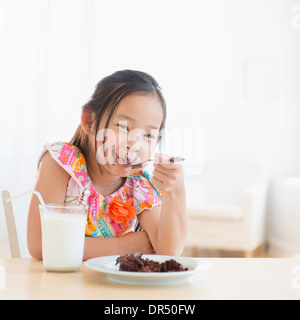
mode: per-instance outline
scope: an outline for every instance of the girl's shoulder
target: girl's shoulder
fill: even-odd
[[[47,143],[44,145],[44,149],[40,159],[41,161],[42,156],[48,151],[51,155],[54,160],[60,165],[66,167],[72,167],[72,168],[76,165],[86,165],[85,159],[82,153],[79,148],[67,142],[58,141],[58,142],[51,143]]]
[[[46,152],[49,152],[51,156],[56,162],[60,166],[66,171],[67,171],[73,180],[77,185],[80,189],[81,192],[86,185],[88,178],[85,158],[79,148],[67,142],[58,141],[58,142],[49,143],[45,143],[43,151],[39,159],[39,163]]]
[[[80,157],[81,155],[83,158],[83,155],[79,149],[79,148],[72,144],[67,142],[57,141],[58,142],[50,143],[46,144],[45,146],[52,151],[58,153],[56,154],[60,154],[62,161],[65,161],[65,163],[67,159],[71,159]]]

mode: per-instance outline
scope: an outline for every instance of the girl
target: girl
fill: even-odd
[[[183,169],[181,163],[171,163],[166,156],[156,153],[152,179],[143,169],[146,164],[136,166],[132,165],[149,159],[161,137],[165,125],[166,115],[165,102],[157,82],[149,75],[140,71],[122,70],[102,79],[97,85],[94,93],[88,103],[83,107],[80,124],[70,143],[58,142],[46,145],[40,161],[35,189],[41,193],[46,203],[64,203],[75,202],[88,204],[88,209],[84,255],[84,260],[99,256],[133,253],[152,253],[170,255],[181,255],[187,232],[187,221]],[[28,249],[33,258],[42,259],[41,228],[37,197],[32,197],[28,217]]]

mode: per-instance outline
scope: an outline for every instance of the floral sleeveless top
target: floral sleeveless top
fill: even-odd
[[[86,236],[97,237],[117,237],[127,233],[141,230],[138,220],[138,214],[146,209],[150,209],[161,204],[162,193],[155,188],[151,183],[149,174],[145,171],[141,171],[136,174],[128,176],[124,185],[114,193],[106,196],[103,196],[96,191],[88,175],[85,159],[83,155],[77,147],[69,143],[63,142],[57,142],[50,144],[46,144],[40,159],[48,151],[54,160],[65,170],[70,174],[70,179],[68,183],[65,203],[75,203],[86,204],[88,207],[88,211],[86,231]]]

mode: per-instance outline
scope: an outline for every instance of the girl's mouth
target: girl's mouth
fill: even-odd
[[[121,157],[117,156],[117,163],[118,163],[123,166],[127,166],[126,167],[130,166],[132,162],[127,158],[129,157],[123,158],[119,158]]]
[[[118,155],[117,157],[117,163],[123,166],[124,167],[132,167],[134,170],[135,166],[134,168],[134,163],[136,163],[137,156],[136,158],[131,160],[128,157],[124,158],[120,158]]]

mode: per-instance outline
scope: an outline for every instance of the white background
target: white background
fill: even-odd
[[[292,233],[290,227],[300,225],[300,213],[297,206],[292,207],[293,214],[277,210],[278,191],[275,196],[276,182],[290,176],[300,176],[300,17],[297,10],[300,0],[105,0],[0,0],[0,189],[18,189],[22,191],[32,188],[35,180],[37,159],[44,143],[59,140],[69,141],[79,124],[81,108],[91,95],[97,82],[104,76],[121,69],[135,69],[147,72],[155,77],[163,89],[168,106],[167,129],[204,131],[204,159],[233,160],[252,160],[269,164],[271,171],[271,180],[268,211],[269,238],[278,237],[300,249],[300,236],[297,227]],[[0,252],[8,250],[5,224],[2,206],[0,212]]]

